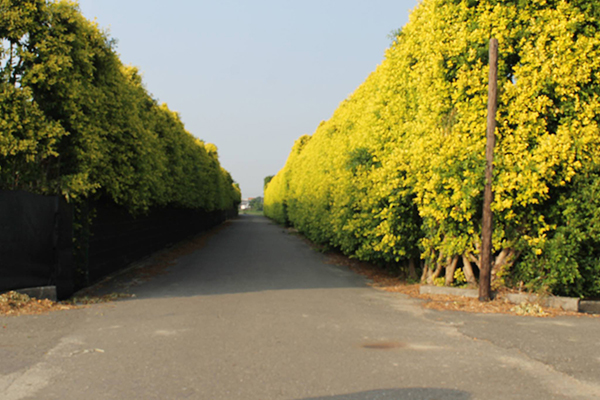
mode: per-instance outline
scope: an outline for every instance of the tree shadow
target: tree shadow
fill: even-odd
[[[365,286],[365,280],[347,269],[327,262],[326,256],[316,251],[292,231],[276,224],[263,216],[243,215],[199,236],[179,243],[89,288],[84,292],[92,296],[100,296],[115,292],[120,293],[134,293],[137,298],[155,298],[200,296],[303,289],[332,289]]]
[[[450,389],[434,388],[405,388],[401,389],[385,389],[338,395],[330,396],[305,398],[300,400],[468,400],[472,398],[471,394],[463,391]]]

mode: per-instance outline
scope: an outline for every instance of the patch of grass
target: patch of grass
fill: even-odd
[[[249,210],[245,210],[240,213],[242,215],[251,215],[264,216],[264,212],[262,211]]]

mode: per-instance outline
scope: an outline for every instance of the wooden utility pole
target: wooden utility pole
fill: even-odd
[[[496,121],[497,101],[498,50],[498,39],[492,38],[489,45],[489,77],[488,100],[486,155],[485,182],[482,227],[481,264],[479,283],[479,301],[489,301],[491,297],[491,270],[493,217],[491,209],[491,204],[493,200],[492,184]]]

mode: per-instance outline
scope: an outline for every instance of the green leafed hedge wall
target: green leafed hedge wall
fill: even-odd
[[[69,201],[94,196],[107,196],[133,213],[144,212],[154,206],[168,205],[187,208],[201,208],[208,211],[231,209],[240,202],[240,193],[229,174],[219,164],[216,147],[195,138],[186,131],[178,115],[156,101],[146,92],[137,69],[122,65],[114,49],[114,42],[95,24],[82,16],[75,2],[39,0],[0,0],[0,189],[23,189],[38,193],[63,194]]]
[[[333,246],[358,259],[397,265],[420,259],[425,269],[421,279],[433,282],[446,272],[445,284],[452,284],[454,268],[462,269],[470,282],[475,283],[479,254],[482,194],[484,185],[486,112],[489,38],[496,37],[500,42],[499,101],[493,208],[495,215],[493,285],[525,286],[533,290],[576,296],[599,296],[600,288],[600,3],[585,1],[534,0],[530,1],[423,0],[386,54],[382,63],[312,136],[298,139],[285,166],[265,189],[265,213],[276,221],[293,225],[313,240]]]

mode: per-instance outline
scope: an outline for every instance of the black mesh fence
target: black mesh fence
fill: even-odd
[[[134,216],[121,207],[106,201],[90,202],[71,206],[57,196],[42,196],[20,191],[0,191],[0,292],[15,289],[39,286],[56,285],[59,298],[67,298],[77,289],[87,286],[141,258],[159,250],[169,244],[177,242],[211,228],[237,214],[236,210],[210,212],[195,210],[171,208],[156,209],[146,215]]]
[[[60,295],[64,296],[70,294],[74,290],[73,281],[72,209],[64,200],[56,196],[43,196],[21,191],[0,191],[0,292],[14,289],[52,285],[56,285]]]
[[[227,218],[227,212],[208,212],[200,210],[196,210],[169,208],[157,209],[146,215],[134,217],[125,210],[109,203],[101,202],[90,205],[90,211],[93,215],[89,238],[87,252],[87,283],[91,283],[126,266],[132,262],[160,249],[171,243],[175,243],[219,224]]]

